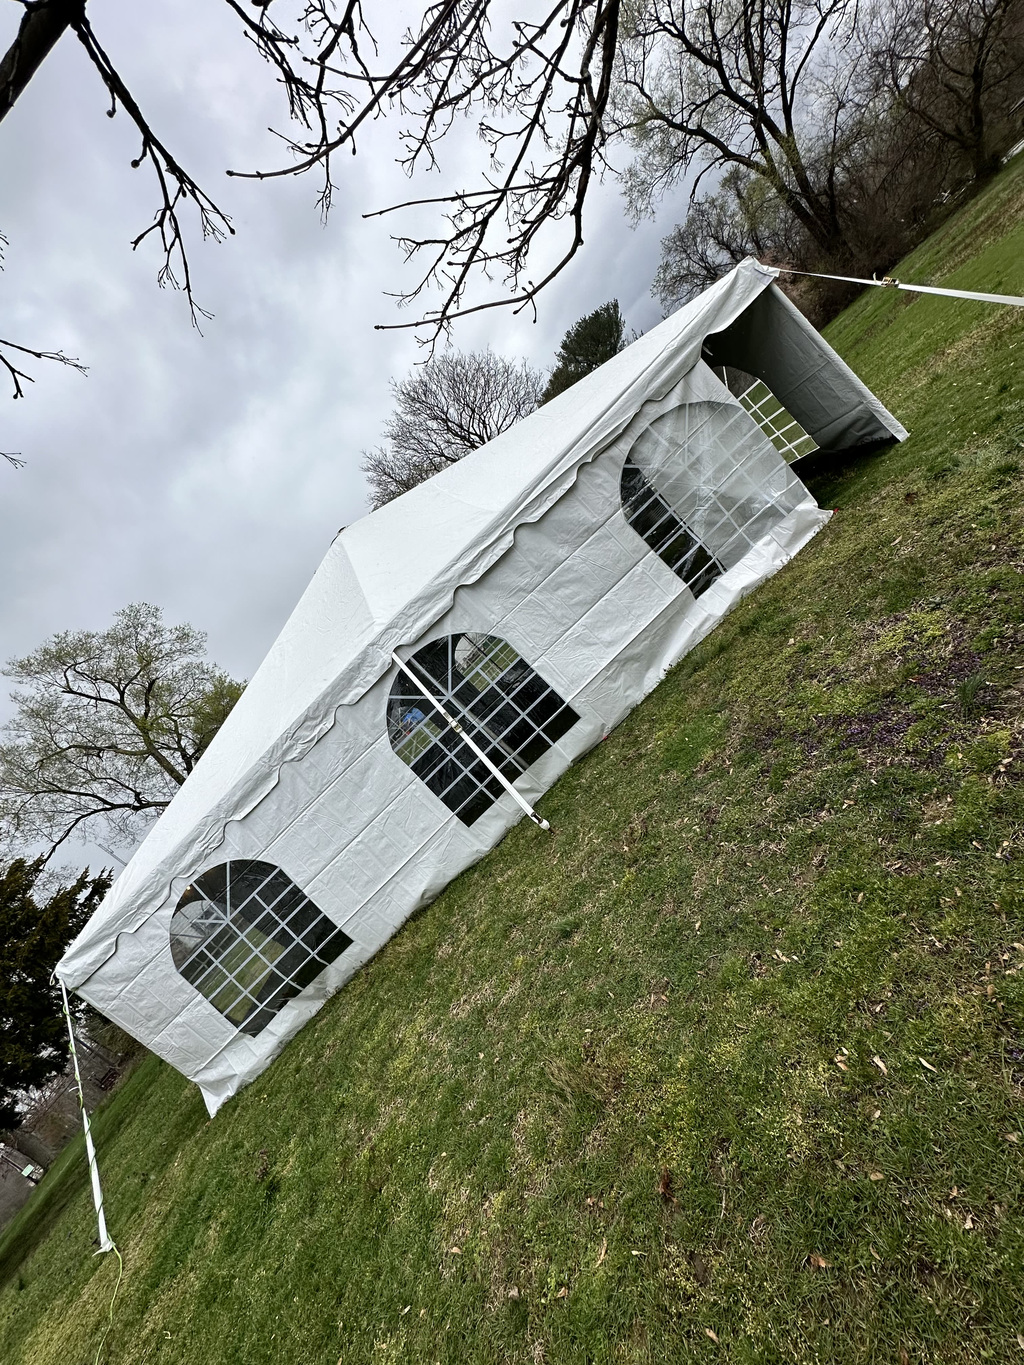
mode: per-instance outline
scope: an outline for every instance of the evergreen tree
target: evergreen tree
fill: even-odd
[[[49,979],[65,948],[81,929],[111,884],[107,872],[93,878],[86,869],[72,884],[49,889],[48,896],[37,898],[45,860],[16,858],[0,871],[0,1129],[14,1129],[21,1122],[14,1103],[20,1091],[43,1084],[63,1071],[69,1052],[60,986]]]
[[[574,384],[623,349],[625,344],[624,323],[617,300],[611,300],[575,323],[566,333],[559,347],[554,368],[541,398],[541,403],[545,403]]]

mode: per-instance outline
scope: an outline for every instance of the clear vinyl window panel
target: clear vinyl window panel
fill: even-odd
[[[732,367],[720,366],[717,370],[723,381],[786,462],[791,463],[819,449],[818,445],[763,381],[745,372]]]
[[[425,645],[408,660],[408,666],[423,682],[422,690],[400,671],[389,695],[387,718],[389,737],[394,751],[450,810],[470,826],[505,792],[500,782],[428,698],[434,697],[508,781],[513,782],[579,720],[579,716],[504,640],[492,635],[466,633],[448,636]]]
[[[695,597],[700,596],[723,573],[723,567],[682,521],[668,503],[655,489],[631,458],[627,458],[623,467],[621,483],[621,500],[627,522],[645,541],[648,545],[683,581]]]
[[[170,922],[170,944],[175,967],[229,1022],[250,1035],[258,1035],[289,1000],[296,996],[353,942],[277,867],[258,860],[233,860],[206,871],[191,884],[180,899]]]
[[[705,364],[699,363],[685,383],[692,397],[660,413],[636,434],[621,468],[621,502],[626,521],[699,598],[722,575],[737,566],[757,543],[767,536],[809,496],[749,412]]]

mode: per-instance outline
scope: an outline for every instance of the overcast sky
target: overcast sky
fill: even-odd
[[[128,242],[151,221],[157,201],[150,171],[130,169],[139,142],[123,112],[108,120],[102,84],[72,35],[66,33],[0,128],[0,228],[10,240],[0,287],[0,334],[24,344],[67,351],[89,365],[88,377],[34,360],[26,366],[36,381],[16,404],[1,390],[0,450],[21,451],[27,466],[17,472],[0,461],[0,660],[26,652],[59,629],[104,628],[117,608],[137,599],[157,603],[169,621],[187,620],[209,634],[210,656],[238,677],[251,677],[339,528],[368,510],[360,453],[376,444],[390,408],[389,379],[405,375],[421,355],[410,332],[375,332],[373,324],[404,319],[384,293],[409,282],[386,220],[361,220],[361,213],[409,197],[410,185],[395,165],[394,127],[378,126],[361,144],[359,157],[339,160],[334,210],[322,227],[310,179],[261,182],[228,179],[223,171],[280,165],[280,147],[265,130],[285,125],[269,71],[241,38],[227,7],[200,0],[141,6],[137,0],[94,0],[89,11],[96,32],[164,142],[233,219],[238,235],[223,245],[202,244],[193,227],[190,254],[197,299],[215,315],[201,337],[191,328],[183,296],[157,288],[158,251],[151,244],[132,254]],[[567,326],[611,297],[618,297],[629,327],[645,330],[661,317],[650,290],[662,238],[680,212],[679,196],[656,221],[630,227],[614,179],[593,194],[583,252],[541,300],[537,324],[500,309],[458,324],[453,343],[463,349],[488,346],[546,369]],[[482,152],[470,128],[460,134],[440,175],[421,189],[435,194]],[[6,50],[21,16],[21,5],[0,0],[0,49]],[[391,2],[387,13],[411,15],[416,7]]]

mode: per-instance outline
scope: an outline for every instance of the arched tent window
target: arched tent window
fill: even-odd
[[[170,945],[175,968],[231,1023],[255,1037],[288,1001],[298,994],[349,946],[352,940],[315,906],[279,868],[259,860],[235,860],[216,866],[195,879],[180,899],[170,922]]]
[[[685,399],[665,408],[637,430],[621,469],[620,497],[626,521],[699,598],[720,576],[736,567],[756,544],[767,536],[799,506],[807,493],[743,405],[728,393],[707,365],[697,365],[685,379]]]
[[[723,572],[722,566],[681,520],[669,504],[657,491],[631,457],[627,457],[623,467],[620,490],[623,509],[627,521],[649,546],[683,581],[695,597],[700,596]]]
[[[791,463],[820,449],[815,441],[779,400],[765,382],[742,370],[729,366],[717,366],[716,372],[786,462]]]
[[[408,660],[408,668],[424,682],[422,691],[405,673],[399,673],[391,689],[387,712],[389,737],[396,754],[467,826],[479,818],[505,791],[501,785],[428,698],[434,697],[508,781],[514,781],[580,719],[577,714],[504,640],[492,635],[466,633],[448,636],[425,645]]]

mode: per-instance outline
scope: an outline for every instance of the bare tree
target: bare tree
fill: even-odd
[[[891,96],[932,135],[956,149],[968,178],[981,182],[998,169],[1003,154],[1019,134],[1013,119],[1013,108],[1020,103],[1024,60],[1024,9],[1018,0],[892,0],[875,13],[875,60],[885,75]]]
[[[17,712],[5,728],[0,750],[0,822],[12,838],[49,843],[51,853],[70,836],[103,826],[122,844],[165,807],[196,764],[243,689],[218,668],[204,660],[206,637],[189,625],[165,626],[158,608],[137,603],[117,613],[113,625],[104,632],[81,631],[58,634],[26,657],[9,662],[5,673],[21,687],[11,695]]]
[[[754,255],[766,263],[779,262],[796,263],[796,221],[788,214],[765,181],[738,166],[727,170],[716,191],[693,200],[684,219],[663,239],[661,260],[652,288],[667,312],[699,293],[747,256]]]
[[[489,351],[464,353],[445,349],[405,379],[391,384],[396,408],[383,430],[387,445],[365,454],[363,467],[371,490],[371,507],[378,508],[488,442],[536,408],[544,385],[543,377],[524,362],[512,362]]]
[[[379,210],[382,214],[424,204],[435,206],[445,222],[438,236],[398,236],[407,257],[423,257],[424,271],[405,299],[415,299],[436,286],[441,303],[422,309],[419,319],[392,325],[427,328],[435,340],[458,315],[507,303],[523,307],[570,261],[583,243],[583,205],[604,148],[603,127],[616,51],[620,0],[549,0],[534,5],[534,16],[509,22],[495,0],[433,0],[388,56],[383,56],[366,16],[371,0],[225,0],[246,37],[268,63],[296,132],[282,135],[290,157],[278,168],[237,173],[262,178],[320,172],[320,208],[328,212],[334,190],[333,167],[337,152],[356,150],[358,135],[370,121],[393,112],[403,119],[400,162],[409,174],[436,167],[440,143],[461,115],[475,122],[488,153],[488,168],[476,186]],[[109,114],[122,109],[138,130],[142,147],[132,166],[148,163],[157,181],[159,200],[154,223],[136,237],[134,247],[155,233],[163,251],[161,282],[182,286],[198,322],[180,214],[191,205],[205,237],[233,231],[227,217],[160,140],[92,29],[84,0],[23,0],[27,12],[15,43],[0,63],[0,118],[10,108],[49,49],[66,28],[74,32],[98,71],[110,98]],[[543,227],[564,219],[569,231],[555,262],[536,282],[526,276],[527,255]],[[501,276],[508,290],[497,298],[470,305],[464,296],[472,278]],[[392,11],[378,0],[379,24],[386,25]]]
[[[643,8],[644,26],[624,38],[624,60],[632,79],[618,103],[634,119],[620,124],[640,153],[627,174],[634,209],[640,212],[685,171],[696,172],[688,217],[666,237],[654,289],[667,308],[695,295],[746,254],[807,270],[884,271],[923,238],[955,203],[965,183],[993,170],[1014,134],[1010,110],[1021,63],[1024,17],[1018,0],[885,0],[876,6],[808,3],[773,6],[749,0],[732,7],[715,0],[698,11],[685,0],[653,0]],[[822,323],[850,299],[846,286],[805,281],[787,286],[814,320]],[[716,182],[711,193],[698,194],[702,174]]]
[[[853,156],[845,157],[835,170],[844,246],[841,259],[827,258],[767,182],[739,167],[730,167],[714,192],[693,201],[685,219],[663,239],[661,260],[654,282],[654,291],[668,311],[696,295],[749,254],[765,262],[811,271],[842,264],[856,275],[887,270],[930,231],[947,208],[941,201],[943,190],[952,180],[953,157],[933,139],[922,137],[903,109],[894,106],[864,125]],[[828,282],[796,279],[783,285],[818,326],[824,323],[853,297],[849,288]]]
[[[826,260],[841,259],[845,248],[839,170],[861,133],[861,109],[854,61],[856,4],[849,0],[641,0],[622,36],[622,88],[616,102],[615,130],[630,141],[637,154],[624,179],[634,212],[644,212],[665,190],[686,175],[693,176],[691,194],[695,198],[703,182],[733,168],[766,185],[781,207],[798,223]]]

